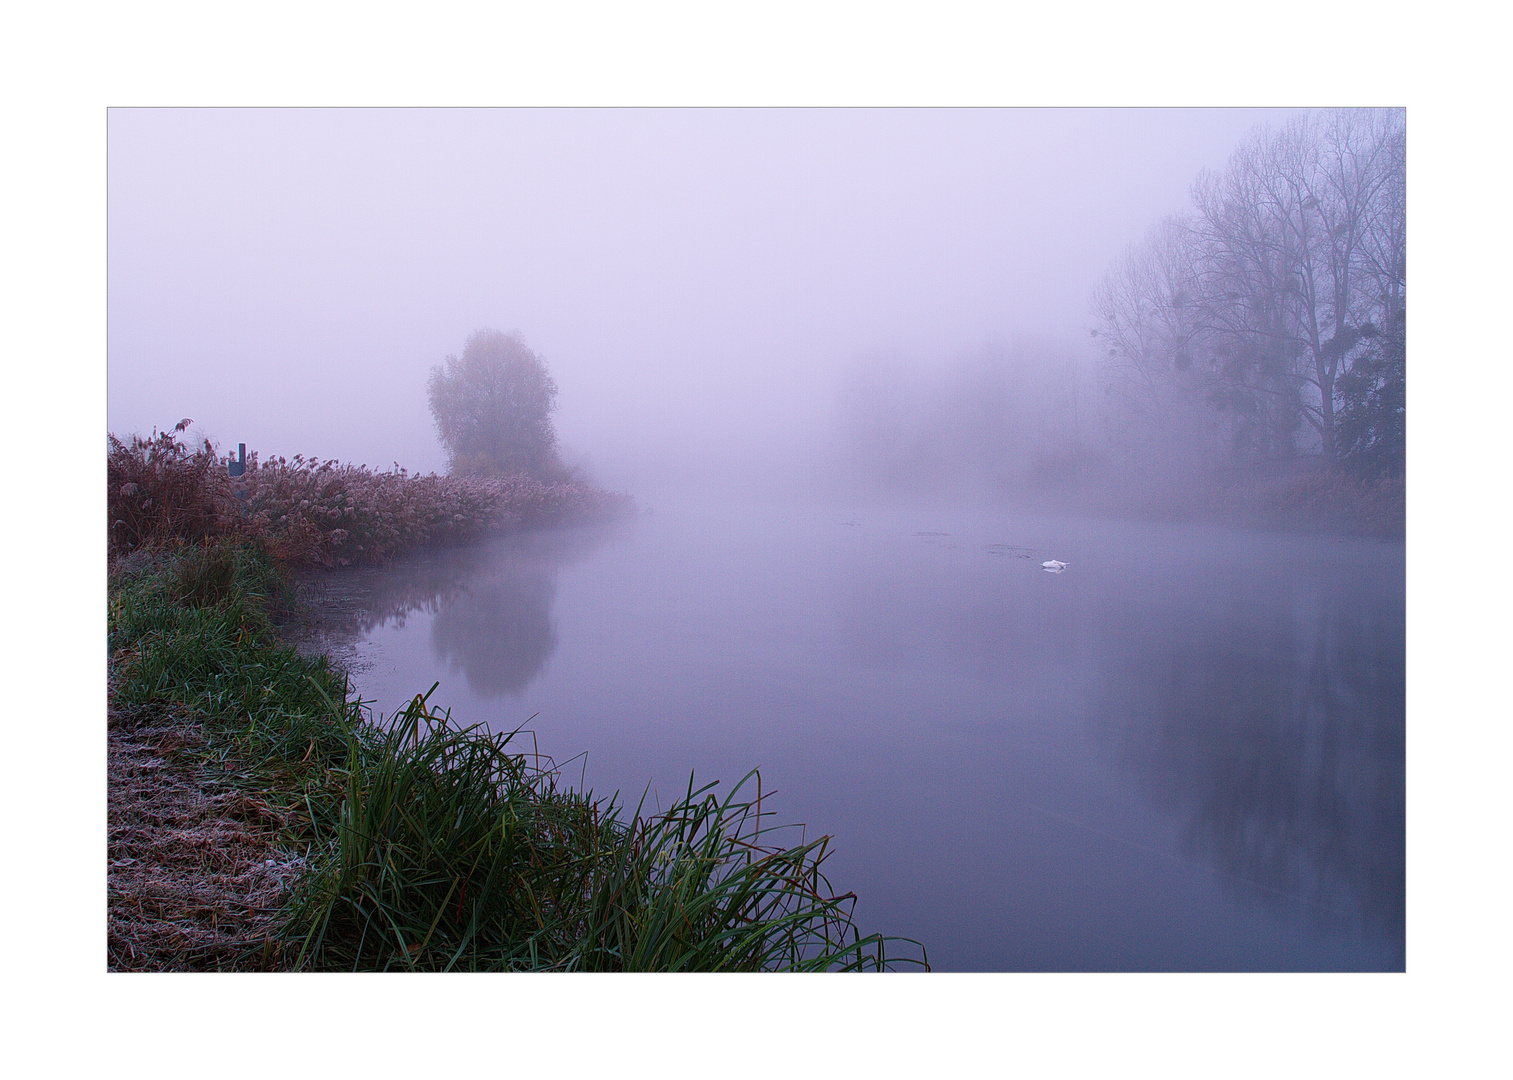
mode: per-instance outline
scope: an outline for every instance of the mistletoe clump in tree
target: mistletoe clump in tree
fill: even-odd
[[[1167,430],[1194,417],[1193,404],[1212,406],[1212,422],[1202,425],[1235,464],[1272,465],[1309,461],[1364,479],[1401,478],[1405,470],[1406,131],[1403,111],[1347,109],[1301,113],[1279,130],[1260,129],[1236,151],[1224,172],[1206,174],[1193,186],[1193,210],[1169,219],[1115,264],[1094,300],[1106,351],[1106,389],[1124,405],[1129,429]]]
[[[468,337],[462,356],[448,356],[444,364],[432,368],[428,384],[429,405],[453,475],[502,476],[523,473],[542,480],[558,480],[562,471],[557,452],[557,438],[551,418],[558,388],[541,357],[528,347],[520,334],[481,328]]]

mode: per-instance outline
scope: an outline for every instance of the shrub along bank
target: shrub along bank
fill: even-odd
[[[299,455],[261,460],[251,453],[242,476],[229,476],[226,462],[208,441],[194,449],[179,440],[187,419],[170,432],[123,440],[110,435],[107,460],[109,544],[113,556],[174,542],[233,536],[258,538],[283,564],[336,566],[379,563],[412,548],[467,541],[501,528],[581,521],[624,514],[633,508],[631,497],[575,482],[544,483],[525,475],[482,477],[412,475],[399,467],[386,471]]]
[[[727,792],[693,785],[666,813],[635,812],[562,786],[550,762],[517,751],[510,735],[459,726],[419,695],[398,715],[377,720],[324,658],[306,659],[279,641],[270,615],[283,590],[277,542],[216,527],[208,540],[113,565],[109,590],[111,772],[109,962],[112,969],[435,970],[876,970],[925,961],[915,943],[861,935],[850,918],[855,897],[834,895],[822,871],[829,839],[784,845],[761,802],[755,773]]]

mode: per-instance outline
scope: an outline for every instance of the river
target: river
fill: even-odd
[[[440,679],[434,698],[463,722],[527,728],[575,784],[662,806],[696,779],[731,782],[760,766],[766,809],[834,839],[828,874],[837,891],[855,890],[860,928],[919,939],[936,971],[1404,970],[1404,545],[1396,543],[973,508],[751,504],[666,498],[632,521],[504,536],[469,548],[417,554],[383,569],[334,575],[349,615],[327,641],[384,714]],[[1050,558],[1068,563],[1060,574],[1040,568]]]

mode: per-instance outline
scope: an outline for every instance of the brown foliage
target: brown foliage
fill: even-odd
[[[143,548],[237,533],[258,537],[276,559],[287,564],[335,566],[382,562],[403,551],[423,546],[464,542],[498,528],[584,520],[627,512],[630,497],[571,482],[544,483],[523,474],[503,477],[444,477],[433,474],[413,476],[399,467],[382,472],[333,460],[249,456],[245,475],[231,479],[211,443],[193,452],[177,441],[182,426],[173,432],[125,443],[111,435],[108,461],[110,550],[116,557]]]
[[[189,422],[185,420],[171,432],[155,433],[149,439],[134,435],[128,443],[109,435],[107,462],[109,545],[113,554],[125,554],[143,547],[159,546],[177,539],[195,542],[230,530],[238,514],[225,468],[208,440],[193,452],[177,438]]]

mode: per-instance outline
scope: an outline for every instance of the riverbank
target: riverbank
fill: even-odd
[[[187,420],[173,431],[123,440],[110,435],[107,459],[108,542],[112,558],[169,544],[233,536],[258,540],[283,566],[373,566],[416,548],[469,542],[499,530],[612,518],[634,512],[635,502],[628,494],[602,490],[582,482],[545,482],[523,474],[502,477],[414,475],[398,467],[382,471],[329,459],[274,456],[262,461],[254,450],[235,475],[210,442],[192,448],[178,440]]]
[[[829,838],[795,846],[774,846],[755,773],[721,795],[714,785],[694,787],[663,814],[646,815],[561,787],[550,761],[517,751],[509,736],[461,726],[417,696],[398,717],[375,718],[325,656],[303,656],[279,638],[273,616],[287,595],[286,577],[267,545],[249,538],[224,538],[113,562],[110,577],[109,967],[113,970],[874,970],[898,965],[887,938],[861,935],[849,917],[855,897],[833,894],[822,873]]]
[[[114,971],[240,970],[265,968],[263,948],[271,948],[277,934],[276,910],[304,863],[281,846],[283,820],[266,802],[230,784],[204,765],[206,733],[187,708],[122,709],[112,701],[108,711],[108,782],[107,969]]]
[[[578,483],[546,483],[527,477],[440,477],[302,458],[249,459],[235,478],[210,443],[192,449],[178,441],[187,421],[171,432],[108,442],[109,777],[108,966],[113,970],[864,970],[892,966],[884,937],[862,937],[849,918],[855,897],[833,894],[821,871],[829,840],[774,847],[755,772],[726,791],[693,786],[665,812],[649,816],[562,786],[550,759],[517,750],[510,735],[460,725],[418,693],[398,716],[375,716],[322,648],[296,650],[277,625],[289,612],[293,568],[377,567],[407,550],[469,542],[494,532],[610,518],[633,511],[631,498]]]
[[[1223,525],[1260,530],[1402,541],[1406,527],[1406,493],[1403,478],[1363,481],[1342,474],[1322,471],[1303,471],[1268,477],[1238,474],[1170,490],[1133,485],[1128,488],[1092,487],[1059,495],[1038,491],[1029,506],[1088,512],[1140,521]]]

